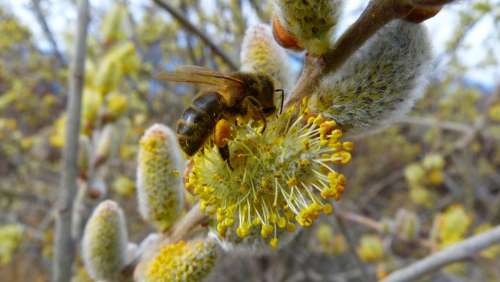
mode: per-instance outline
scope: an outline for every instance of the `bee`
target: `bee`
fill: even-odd
[[[209,136],[217,129],[215,142],[223,159],[229,163],[229,151],[226,140],[221,140],[221,138],[227,139],[229,135],[229,126],[226,119],[236,116],[243,116],[264,122],[263,131],[265,130],[267,117],[276,112],[274,101],[274,93],[280,91],[284,94],[283,89],[275,89],[272,79],[268,75],[257,73],[234,72],[226,74],[202,67],[194,66],[182,66],[174,71],[161,73],[158,77],[164,80],[201,85],[202,91],[194,99],[191,104],[183,113],[177,124],[176,134],[180,146],[187,155],[192,156],[202,147]]]

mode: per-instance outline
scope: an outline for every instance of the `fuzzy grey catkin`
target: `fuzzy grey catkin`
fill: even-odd
[[[127,234],[125,221],[123,212],[116,202],[108,200],[101,203],[96,207],[85,228],[82,244],[82,251],[85,267],[92,279],[97,280],[108,280],[112,281],[117,278],[117,275],[127,262]]]
[[[344,130],[348,130],[351,134],[383,125],[408,112],[422,91],[419,91],[424,83],[422,78],[431,60],[431,49],[426,30],[422,25],[403,21],[397,19],[381,29],[336,72],[331,74],[326,74],[309,102],[311,109],[321,112],[334,119],[343,126]]]

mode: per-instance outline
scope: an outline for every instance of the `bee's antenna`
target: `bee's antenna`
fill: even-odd
[[[280,112],[278,113],[281,115],[283,110],[284,102],[284,93],[285,95],[284,89],[276,89],[275,92],[280,92],[282,93],[281,96],[282,99],[281,100]]]

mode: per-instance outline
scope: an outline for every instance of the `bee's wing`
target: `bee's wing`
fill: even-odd
[[[182,66],[171,72],[160,72],[156,77],[161,80],[165,80],[184,83],[198,84],[203,86],[221,91],[221,95],[225,96],[231,94],[228,92],[238,91],[243,85],[243,81],[238,78],[231,75],[218,72],[205,67],[193,66]]]

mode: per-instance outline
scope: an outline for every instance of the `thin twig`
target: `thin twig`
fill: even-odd
[[[71,73],[69,77],[69,89],[67,107],[67,117],[65,143],[63,154],[63,164],[61,176],[60,192],[60,196],[57,208],[55,230],[55,237],[52,281],[59,282],[65,282],[70,280],[72,272],[72,266],[75,252],[74,243],[71,233],[73,201],[78,188],[77,184],[78,168],[77,162],[80,127],[81,101],[82,92],[84,81],[84,72],[87,41],[87,35],[89,19],[89,4],[88,0],[79,0],[78,17],[78,21],[75,45],[75,55],[73,59]]]
[[[442,121],[433,117],[414,117],[408,116],[397,120],[396,123],[401,123],[414,125],[431,126],[435,126],[439,128],[447,130],[460,132],[467,133],[473,130],[473,126],[457,122],[447,121]]]
[[[338,218],[348,221],[360,224],[373,230],[381,234],[383,234],[387,232],[385,229],[384,225],[368,217],[358,214],[351,212],[345,211],[337,208],[335,212]],[[427,240],[418,239],[414,241],[420,246],[424,247],[428,249],[432,249],[434,247],[433,243]],[[391,234],[399,239],[404,240],[397,234]]]
[[[238,68],[237,64],[220,48],[206,35],[185,17],[174,7],[169,3],[163,0],[153,0],[158,6],[165,10],[169,13],[178,21],[190,32],[196,35],[211,49],[213,53],[220,57],[232,70],[237,70]]]
[[[32,0],[33,9],[36,17],[48,41],[51,46],[55,56],[61,66],[66,67],[67,63],[64,57],[60,51],[58,45],[48,24],[42,11],[40,4],[41,0]]]
[[[459,243],[451,246],[428,257],[414,263],[402,269],[396,271],[392,273],[381,282],[395,282],[414,281],[414,280],[454,262],[460,261],[468,258],[480,251],[495,244],[500,243],[500,225],[490,231],[474,236]]]
[[[354,52],[358,50],[367,40],[385,25],[395,19],[407,17],[413,10],[419,6],[434,6],[445,4],[454,0],[435,0],[431,1],[419,0],[410,1],[392,0],[372,0],[355,23],[352,24],[340,37],[328,52],[319,58],[310,59],[305,62],[304,69],[295,88],[285,103],[285,108],[311,95],[323,75],[333,72],[341,67]]]

